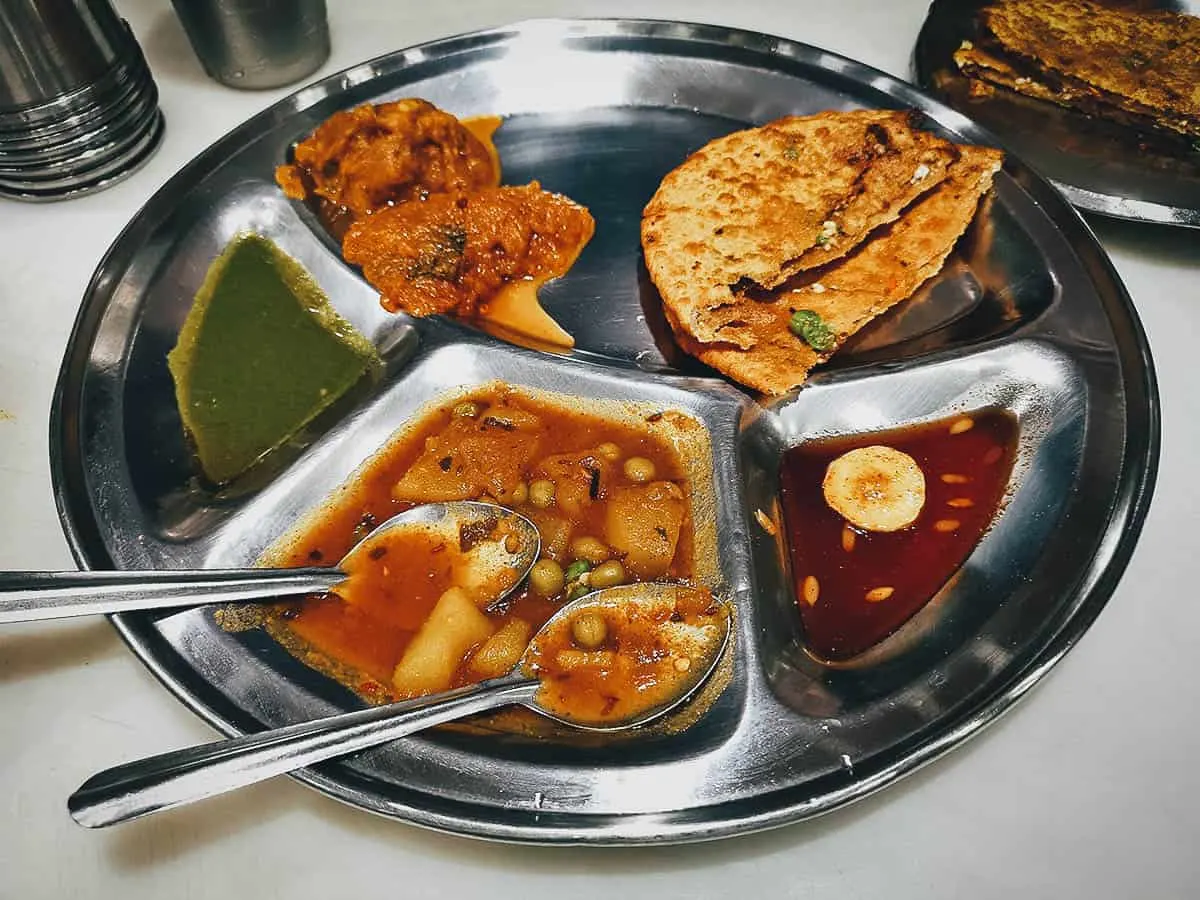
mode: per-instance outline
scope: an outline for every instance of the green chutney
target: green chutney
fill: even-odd
[[[182,422],[194,445],[206,478],[215,485],[230,482],[289,440],[366,375],[376,376],[382,366],[374,346],[331,307],[329,300],[303,266],[261,235],[249,233],[236,236],[210,267],[168,359]]]

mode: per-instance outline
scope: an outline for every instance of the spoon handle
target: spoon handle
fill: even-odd
[[[327,760],[378,745],[423,729],[500,706],[531,701],[539,683],[516,672],[499,678],[429,696],[343,714],[155,756],[103,771],[82,784],[68,799],[68,808],[74,820],[85,827],[103,827],[216,795]]]
[[[327,590],[345,578],[342,570],[330,568],[298,568],[281,570],[261,569],[144,571],[32,572],[0,572],[0,624],[16,622],[204,604],[245,601]]]

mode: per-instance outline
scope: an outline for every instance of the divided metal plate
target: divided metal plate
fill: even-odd
[[[1160,431],[1149,351],[1129,299],[1085,225],[1055,190],[1013,158],[941,277],[864,333],[803,390],[763,405],[677,352],[639,258],[639,211],[666,172],[712,137],[786,114],[862,106],[909,106],[955,140],[990,143],[989,134],[905,84],[847,59],[782,39],[706,26],[640,21],[538,21],[433,43],[369,62],[304,89],[248,122],[202,153],[154,196],[114,244],[88,289],[61,372],[51,425],[53,475],[65,529],[81,565],[96,569],[244,565],[345,478],[421,405],[451,387],[497,379],[568,395],[652,402],[690,412],[710,430],[721,580],[739,608],[734,679],[712,710],[681,735],[643,737],[608,749],[508,737],[430,733],[300,773],[305,783],[365,809],[457,833],[530,842],[643,843],[713,838],[800,820],[875,791],[962,741],[1017,700],[1080,636],[1108,598],[1135,542],[1152,487]],[[560,357],[509,347],[455,323],[388,316],[369,287],[339,257],[306,209],[283,198],[271,176],[292,145],[337,108],[403,96],[422,96],[459,115],[505,115],[497,141],[508,184],[536,179],[590,207],[598,234],[569,274],[544,292],[548,308],[579,340],[578,350]],[[1010,409],[1021,425],[1009,506],[954,580],[929,607],[854,669],[827,669],[805,654],[782,545],[754,523],[753,510],[774,508],[779,454],[811,436],[866,432],[974,409]],[[210,261],[234,234],[249,227],[266,234],[307,265],[341,311],[382,348],[389,374],[376,388],[348,399],[282,458],[256,492],[218,498],[195,488],[164,359]],[[298,663],[260,633],[229,634],[203,609],[163,615],[123,615],[114,622],[143,662],[185,703],[227,734],[280,725],[358,704],[350,694]]]
[[[978,10],[993,0],[933,0],[912,57],[916,82],[923,88],[1000,136],[1005,145],[1057,186],[1081,210],[1126,219],[1200,227],[1200,150],[1159,148],[1142,145],[1131,131],[1046,102],[1036,101],[999,88],[994,95],[976,100],[967,94],[968,83],[951,58],[964,39],[969,39],[976,33]],[[1138,3],[1142,9],[1160,8],[1200,16],[1200,0]]]

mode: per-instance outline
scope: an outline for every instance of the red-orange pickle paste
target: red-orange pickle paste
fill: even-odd
[[[796,598],[808,648],[815,656],[832,661],[848,661],[893,633],[926,604],[961,566],[995,518],[1005,494],[1015,454],[1017,423],[1008,413],[993,410],[884,433],[810,442],[786,451],[780,469],[781,497]],[[882,444],[910,454],[925,476],[925,503],[914,523],[895,532],[870,532],[852,526],[827,504],[821,489],[826,470],[834,459],[855,448]]]

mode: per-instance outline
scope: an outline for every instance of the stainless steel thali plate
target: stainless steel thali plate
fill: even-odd
[[[1129,557],[1149,500],[1159,445],[1158,405],[1148,347],[1128,298],[1090,232],[1059,193],[1014,158],[943,274],[914,301],[877,323],[802,391],[764,406],[679,354],[670,340],[639,256],[639,210],[668,170],[716,135],[786,114],[862,106],[910,106],[957,141],[991,141],[968,119],[885,74],[818,49],[762,35],[698,25],[641,21],[537,21],[424,45],[364,64],[297,92],[206,149],[148,202],[104,258],[84,300],[59,381],[50,436],[54,478],[65,529],[81,566],[134,568],[248,564],[301,513],[316,504],[425,402],[448,388],[496,379],[575,396],[639,400],[689,411],[710,430],[721,586],[739,608],[734,678],[719,700],[690,730],[604,747],[436,732],[303,772],[297,777],[315,788],[368,810],[456,833],[528,842],[651,843],[715,838],[803,819],[864,796],[931,760],[979,730],[1026,692],[1072,645],[1100,611]],[[459,115],[503,114],[497,141],[508,184],[536,178],[591,208],[598,232],[572,271],[546,292],[549,310],[578,338],[579,350],[559,357],[503,345],[454,323],[389,316],[303,208],[283,198],[271,178],[291,145],[338,108],[402,96],[422,96]],[[995,406],[1020,419],[1018,459],[1007,508],[950,587],[860,667],[834,670],[805,655],[782,546],[753,523],[753,510],[774,508],[780,452],[809,437],[867,431]],[[195,489],[164,359],[209,263],[230,237],[246,228],[263,232],[307,265],[343,314],[380,345],[390,370],[383,382],[328,416],[256,493],[222,499]],[[225,633],[205,609],[162,615],[123,615],[113,622],[140,658],[180,699],[226,734],[280,725],[355,705],[354,697],[295,661],[261,633]]]
[[[963,41],[976,35],[978,10],[991,0],[934,0],[914,50],[913,65],[917,84],[1000,136],[1006,146],[1055,183],[1078,209],[1114,217],[1200,228],[1200,151],[1148,145],[1128,130],[1049,103],[1031,100],[1003,90],[983,99],[969,97],[967,79],[960,74],[951,57]],[[1142,3],[1139,8],[1161,8],[1200,16],[1200,3],[1195,0]]]

